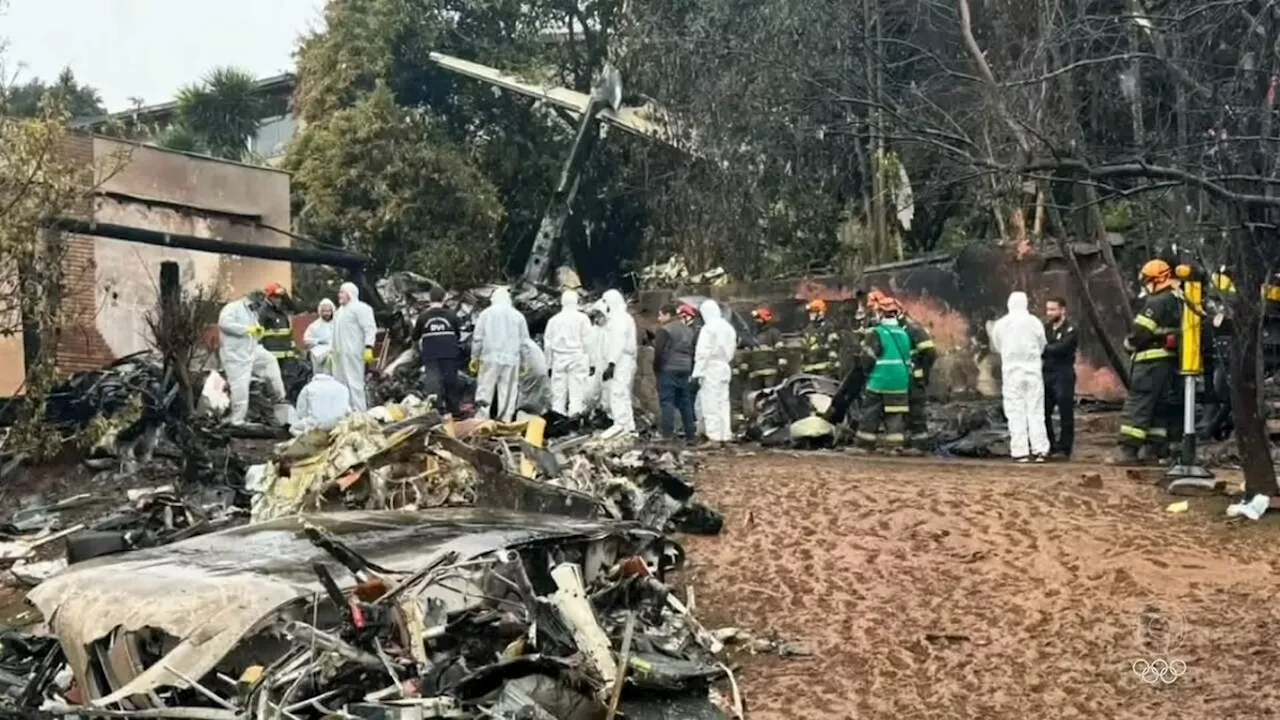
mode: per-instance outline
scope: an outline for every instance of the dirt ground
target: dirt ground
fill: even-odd
[[[1273,718],[1280,703],[1280,608],[1276,601],[1280,516],[1254,524],[1224,518],[1225,499],[1191,499],[1190,513],[1169,514],[1157,489],[1126,478],[1123,471],[1078,463],[1027,467],[998,462],[871,460],[836,453],[715,455],[697,475],[699,494],[727,515],[722,536],[686,539],[699,614],[710,627],[731,625],[808,645],[813,656],[742,655],[740,677],[750,718],[1109,718]],[[1145,663],[1181,672],[1147,682],[1134,671]],[[1084,471],[1101,471],[1102,488],[1081,486]]]

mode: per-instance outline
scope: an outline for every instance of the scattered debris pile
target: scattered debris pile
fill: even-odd
[[[676,254],[664,262],[656,263],[642,268],[638,274],[638,279],[643,286],[653,288],[708,284],[715,286],[723,286],[731,280],[723,267],[716,267],[700,273],[691,273],[684,258]]]
[[[90,493],[82,493],[49,505],[27,507],[17,512],[0,529],[0,560],[19,583],[31,587],[72,564],[93,558],[172,543],[239,523],[247,513],[238,505],[239,495],[230,489],[210,488],[197,493],[180,494],[173,485],[127,490],[127,502],[74,523],[65,523],[64,516],[85,508],[95,510],[101,507],[102,499]],[[65,539],[65,557],[43,558],[40,549]]]
[[[629,718],[664,717],[671,707],[682,707],[681,717],[741,716],[742,704],[726,665],[717,658],[724,646],[662,582],[684,557],[680,548],[661,534],[633,523],[466,508],[417,511],[348,512],[281,518],[71,568],[34,589],[29,597],[48,619],[59,646],[23,638],[0,655],[0,682],[15,705],[64,714],[83,702],[124,716],[223,719],[246,717],[477,718],[603,718],[619,711]],[[729,700],[712,685],[726,678]]]
[[[177,413],[180,400],[177,384],[167,375],[160,359],[152,353],[142,352],[118,360],[100,369],[74,374],[51,389],[46,399],[45,421],[66,439],[73,440],[83,448],[90,459],[119,458],[123,462],[148,461],[169,422]]]
[[[657,531],[719,532],[721,521],[719,514],[692,499],[694,486],[680,476],[681,458],[674,453],[635,449],[634,434],[572,432],[544,443],[549,423],[538,416],[507,424],[490,420],[446,421],[414,397],[404,403],[381,406],[367,413],[350,415],[331,431],[313,431],[278,447],[269,462],[251,470],[246,485],[254,494],[252,520],[261,522],[299,513],[344,510],[415,510],[428,508],[474,506],[554,513],[583,518],[606,517],[636,521]]]
[[[776,386],[751,394],[748,399],[748,424],[745,435],[769,447],[788,445],[832,445],[837,439],[837,428],[823,417],[831,408],[839,387],[836,381],[824,376],[801,374],[787,378]],[[856,423],[855,417],[850,423]]]
[[[985,399],[969,401],[953,401],[945,404],[932,403],[927,406],[928,420],[939,454],[959,457],[980,458],[1009,456],[1009,434],[1000,399]]]
[[[213,486],[239,485],[246,465],[230,448],[230,436],[209,413],[188,413],[180,384],[155,353],[141,351],[95,370],[76,373],[52,387],[46,399],[44,415],[46,424],[59,434],[62,443],[80,448],[87,466],[110,474],[128,476],[148,474],[161,483],[176,477]],[[217,372],[209,374],[225,386]]]

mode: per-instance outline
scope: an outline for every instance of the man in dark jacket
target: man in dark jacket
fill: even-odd
[[[661,409],[660,426],[664,438],[675,438],[675,416],[679,413],[686,441],[695,443],[697,435],[693,396],[690,379],[693,368],[696,330],[677,316],[676,309],[670,305],[663,305],[659,312],[659,320],[662,324],[655,334],[654,345],[654,367]]]
[[[1045,333],[1047,344],[1042,354],[1045,395],[1045,412],[1046,428],[1050,443],[1050,455],[1059,455],[1069,458],[1073,451],[1074,435],[1074,403],[1075,375],[1074,366],[1078,343],[1078,334],[1075,325],[1067,318],[1067,307],[1064,299],[1057,297],[1046,300],[1045,309],[1046,316]],[[1055,433],[1052,417],[1056,406],[1059,412],[1061,420],[1060,433]]]
[[[412,340],[418,346],[427,390],[435,394],[446,411],[457,417],[461,398],[461,387],[458,376],[460,352],[460,322],[455,313],[444,305],[445,290],[435,285],[429,292],[430,305],[416,319]]]

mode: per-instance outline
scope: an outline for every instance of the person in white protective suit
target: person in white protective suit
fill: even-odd
[[[219,313],[219,354],[223,369],[227,377],[231,399],[229,422],[237,425],[246,422],[249,405],[250,385],[254,376],[264,379],[278,403],[286,397],[278,360],[259,343],[264,330],[258,323],[258,307],[264,300],[253,295],[226,304]]]
[[[588,308],[587,315],[591,322],[587,337],[587,351],[589,366],[589,374],[584,393],[584,413],[591,414],[601,403],[602,387],[601,374],[604,367],[604,353],[603,330],[607,317],[603,301],[598,301]]]
[[[635,323],[628,311],[625,299],[619,291],[611,289],[605,292],[602,298],[606,308],[606,319],[601,338],[603,348],[602,399],[614,426],[626,432],[634,432],[636,428],[632,401],[633,383],[636,370],[637,344]]]
[[[1001,358],[1003,405],[1009,428],[1011,456],[1018,462],[1044,462],[1050,448],[1045,422],[1042,353],[1047,343],[1043,324],[1028,312],[1028,298],[1024,292],[1012,292],[1008,299],[1008,314],[996,321],[990,330],[991,345]]]
[[[366,367],[373,363],[377,329],[373,311],[370,306],[359,300],[359,291],[354,283],[347,282],[341,285],[338,295],[339,307],[334,316],[331,358],[332,376],[349,390],[352,411],[363,412],[368,406],[365,384]]]
[[[331,430],[345,417],[351,412],[350,394],[347,388],[330,375],[322,371],[317,371],[300,393],[297,401],[295,419],[290,428],[291,435],[297,437],[313,429]]]
[[[476,418],[512,421],[517,407],[519,388],[519,369],[523,344],[529,337],[526,319],[512,304],[508,288],[500,287],[493,292],[489,306],[477,317],[472,337],[472,367],[478,366],[476,397]]]
[[[737,334],[731,324],[725,320],[718,304],[713,300],[707,299],[701,304],[699,311],[704,323],[698,335],[695,347],[694,367],[690,378],[697,386],[698,409],[701,413],[705,433],[709,441],[718,443],[732,440],[730,396],[730,384],[732,376],[732,363],[737,347]]]
[[[332,350],[334,303],[326,298],[321,300],[317,308],[318,317],[307,327],[304,333],[304,345],[311,361],[314,373],[328,372],[330,354]]]
[[[546,355],[532,338],[527,338],[522,345],[519,379],[519,391],[518,410],[535,415],[543,416],[551,409],[552,399],[552,380]]]
[[[561,297],[562,310],[548,321],[544,335],[545,358],[550,369],[551,391],[551,409],[562,415],[577,416],[584,412],[587,388],[592,366],[588,352],[588,348],[594,334],[591,321],[579,308],[579,297],[575,290],[566,290]]]

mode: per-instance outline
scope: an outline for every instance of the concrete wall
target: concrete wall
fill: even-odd
[[[287,173],[79,133],[69,138],[68,149],[79,161],[94,164],[98,194],[92,209],[94,220],[160,231],[287,247],[289,236],[257,227],[255,223],[285,230],[290,229],[290,179]],[[160,262],[168,260],[178,261],[184,287],[199,285],[214,288],[223,298],[234,298],[273,280],[291,288],[290,264],[139,244],[80,235],[69,237],[65,267],[68,286],[63,308],[66,319],[58,335],[58,368],[65,373],[98,367],[120,357],[146,348],[145,315],[156,305]],[[0,341],[0,394],[10,395],[19,389],[24,372],[21,339]]]

